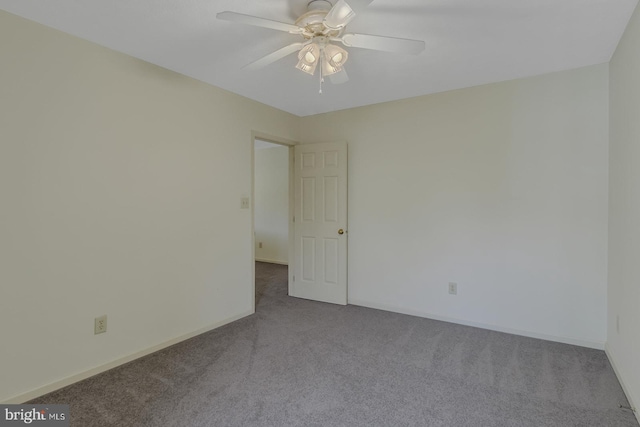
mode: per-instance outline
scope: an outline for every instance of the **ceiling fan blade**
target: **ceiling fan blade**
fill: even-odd
[[[216,16],[218,19],[250,25],[288,32],[294,34],[302,34],[303,29],[295,25],[271,20],[250,15],[247,15],[229,11],[225,11],[217,14]]]
[[[340,72],[333,74],[329,75],[328,77],[332,84],[341,84],[346,83],[349,79],[346,69],[343,68]]]
[[[324,18],[324,26],[335,29],[345,27],[354,17],[368,6],[373,0],[349,0],[348,2],[345,0],[338,0]]]
[[[348,0],[349,4],[356,14],[361,13],[365,8],[369,6],[369,4],[374,0]]]
[[[360,34],[346,34],[342,36],[341,41],[345,46],[384,51],[389,52],[411,54],[420,54],[425,48],[425,41],[417,40]]]
[[[324,25],[329,28],[340,28],[346,26],[355,16],[355,12],[345,0],[338,0],[335,4],[327,14],[324,19]]]
[[[287,56],[299,50],[311,42],[306,42],[294,43],[284,47],[253,62],[243,67],[244,68],[250,70],[256,70],[262,68]]]

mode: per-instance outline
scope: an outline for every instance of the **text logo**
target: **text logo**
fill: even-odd
[[[0,427],[11,426],[63,427],[69,427],[69,405],[33,405],[24,404],[20,405],[0,405]]]

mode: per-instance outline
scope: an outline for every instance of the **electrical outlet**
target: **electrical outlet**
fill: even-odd
[[[263,243],[261,242],[259,242],[259,247],[260,249],[263,248]]]
[[[457,283],[451,282],[449,282],[448,286],[448,290],[449,294],[453,295],[457,295]]]
[[[94,323],[94,334],[106,333],[107,329],[107,317],[108,316],[105,315],[95,318]]]
[[[245,197],[241,198],[241,209],[249,209],[249,199],[248,197]]]

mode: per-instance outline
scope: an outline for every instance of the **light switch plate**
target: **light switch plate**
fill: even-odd
[[[249,199],[248,197],[245,197],[241,198],[241,209],[249,209]]]

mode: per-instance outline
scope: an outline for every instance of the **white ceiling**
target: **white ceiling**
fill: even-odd
[[[590,65],[609,61],[638,0],[376,0],[349,24],[347,31],[425,40],[427,49],[417,57],[348,47],[350,55],[346,67],[351,81],[341,85],[325,83],[322,96],[318,92],[318,79],[294,69],[296,58],[294,54],[259,71],[243,70],[244,65],[295,41],[301,36],[218,20],[215,13],[228,10],[291,23],[306,10],[306,0],[0,0],[1,9],[161,66],[300,116],[309,115]]]

